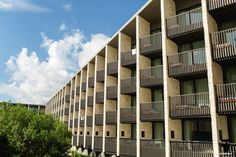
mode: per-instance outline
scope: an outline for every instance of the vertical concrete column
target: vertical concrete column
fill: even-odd
[[[137,157],[140,157],[140,95],[139,91],[140,87],[140,69],[139,65],[140,51],[140,20],[140,16],[136,16],[136,153]]]
[[[177,135],[177,137],[181,137],[181,129],[181,125],[180,121],[172,121],[169,117],[169,111],[170,113],[169,104],[169,96],[177,94],[179,94],[179,83],[176,79],[169,78],[168,73],[168,63],[167,56],[171,53],[177,53],[177,45],[168,39],[167,36],[166,18],[170,16],[172,16],[176,14],[176,10],[175,3],[173,0],[161,0],[161,16],[162,36],[162,46],[163,66],[163,76],[164,96],[164,110],[165,136],[165,155],[166,157],[170,157],[170,145],[171,135],[170,137],[171,130],[174,130]]]
[[[95,59],[95,63],[94,74],[94,82],[95,80],[94,84],[94,88],[93,99],[93,117],[92,132],[92,149],[94,149],[94,143],[95,129],[95,118],[96,104],[96,97],[97,83],[97,70],[98,66],[97,68],[98,64],[97,66],[98,62],[98,58],[96,55]]]
[[[80,125],[81,113],[81,105],[82,91],[82,71],[81,69],[80,74],[79,78],[80,76],[79,85],[80,89],[79,87],[80,92],[79,99],[79,106],[78,121],[78,132],[79,134],[80,135]],[[78,142],[80,137],[81,136],[79,136],[78,135],[77,142]]]
[[[207,5],[207,1],[205,0],[201,0],[202,4],[203,20],[204,31],[205,47],[208,71],[207,72],[208,77],[209,97],[211,108],[210,107],[211,114],[212,135],[213,145],[214,157],[219,157],[219,141],[218,128],[217,121],[219,116],[217,115],[216,111],[216,107],[217,103],[216,100],[215,85],[223,82],[223,75],[221,67],[216,63],[212,60],[211,42],[210,37],[210,33],[217,31],[217,24],[213,18],[209,15]]]
[[[104,78],[104,100],[103,115],[103,141],[102,152],[105,152],[105,146],[106,130],[106,113],[107,99],[106,100],[107,94],[107,78],[108,80],[107,71],[108,55],[108,46],[106,46],[105,49],[105,68],[104,72],[105,70],[104,75],[105,75]]]
[[[117,94],[118,92],[117,97],[117,156],[120,156],[120,144],[119,146],[120,142],[120,108],[121,104],[119,103],[121,103],[120,98],[121,98],[121,94],[120,90],[121,90],[120,86],[121,76],[121,33],[119,33],[118,36],[118,85],[117,89],[118,87],[117,91],[118,89]]]

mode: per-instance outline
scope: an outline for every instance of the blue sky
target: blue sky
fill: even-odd
[[[147,0],[39,0],[0,0],[0,22],[1,20],[0,30],[0,99],[5,101],[10,100],[31,103],[43,103],[55,93],[71,76],[80,65],[79,60],[85,59],[91,51],[95,51],[103,43],[110,37],[138,10]],[[48,72],[53,73],[56,68],[59,68],[60,73],[55,74],[55,78],[39,73]],[[58,66],[60,60],[65,60],[62,65],[66,65],[66,68]],[[36,72],[29,74],[29,69],[35,66]],[[50,89],[39,90],[48,85]],[[39,88],[35,89],[34,86]],[[38,80],[35,78],[41,78]],[[36,93],[38,96],[34,96]]]

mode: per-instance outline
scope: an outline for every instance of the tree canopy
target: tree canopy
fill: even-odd
[[[65,125],[57,120],[53,119],[51,115],[42,114],[38,114],[29,110],[25,107],[18,105],[14,106],[8,103],[4,102],[0,104],[0,154],[6,157],[16,156],[19,157],[58,157],[65,152],[71,147],[71,133],[67,129]]]

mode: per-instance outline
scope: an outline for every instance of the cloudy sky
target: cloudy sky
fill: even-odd
[[[147,0],[39,0],[0,0],[0,91],[0,101],[8,101],[26,103],[32,103],[45,104],[54,93],[58,90],[71,78],[81,65],[85,64],[88,60],[89,56],[94,55],[99,48],[129,19]]]

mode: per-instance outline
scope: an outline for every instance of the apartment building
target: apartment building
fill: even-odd
[[[236,157],[236,0],[149,0],[110,40],[88,63],[78,71],[75,75],[46,105],[46,112],[64,122],[73,133],[72,144],[78,148],[106,156],[139,157]]]

